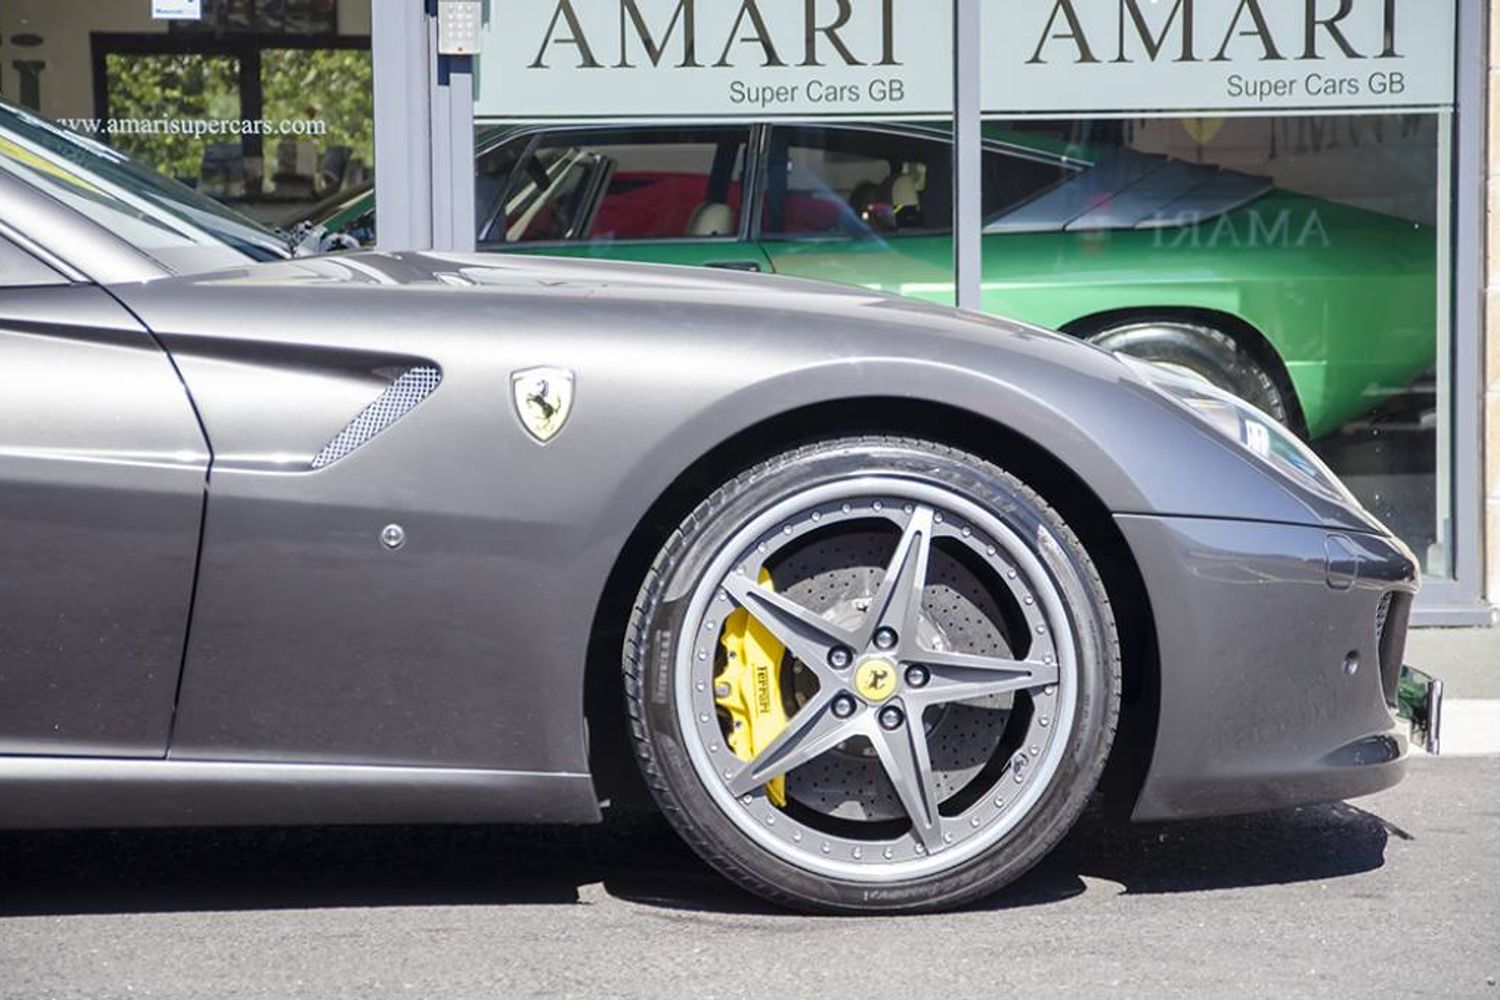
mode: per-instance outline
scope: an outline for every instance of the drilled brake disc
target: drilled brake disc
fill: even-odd
[[[890,533],[854,532],[818,540],[790,554],[775,565],[779,591],[837,624],[851,626],[862,618],[894,549]],[[995,600],[974,574],[952,555],[936,549],[923,595],[918,639],[929,648],[1009,657],[1013,653],[1001,630],[1001,613]],[[859,821],[899,819],[906,814],[887,775],[867,741],[851,741],[787,774],[786,794],[800,804],[827,816]],[[976,701],[951,704],[930,709],[925,719],[936,788],[940,802],[967,785],[996,754],[1015,696],[1001,693]],[[812,683],[803,670],[793,668],[790,695],[794,709],[799,687]]]

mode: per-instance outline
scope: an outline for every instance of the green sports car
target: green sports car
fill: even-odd
[[[1110,348],[1196,373],[1252,402],[1309,438],[1321,437],[1385,402],[1432,368],[1435,357],[1437,243],[1433,227],[1275,188],[1267,179],[1112,146],[1068,146],[1027,134],[989,130],[985,140],[983,309],[1074,334]],[[859,285],[944,302],[953,299],[951,141],[943,129],[921,125],[852,123],[831,125],[530,126],[490,131],[479,142],[476,195],[478,244],[483,250],[602,257],[764,271]],[[373,195],[361,190],[328,204],[308,221],[361,243],[373,240]]]

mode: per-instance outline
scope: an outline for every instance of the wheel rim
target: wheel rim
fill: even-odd
[[[677,718],[693,768],[708,793],[736,827],[776,857],[817,874],[866,882],[885,882],[930,875],[958,866],[1004,839],[1031,813],[1054,779],[1072,731],[1078,668],[1063,596],[1032,547],[993,513],[949,489],[891,474],[809,488],[782,499],[731,535],[702,575],[690,599],[674,669]],[[717,641],[727,614],[743,607],[786,647],[786,661],[817,682],[778,736],[747,762],[730,750],[713,695]],[[842,624],[756,582],[763,568],[830,532],[883,526],[893,537],[892,550],[859,621]],[[860,744],[867,743],[902,807],[904,818],[891,822],[850,823],[799,804],[778,808],[767,794],[766,781]],[[966,559],[1007,604],[1012,641],[1026,645],[1009,657],[930,647],[933,628],[922,602],[934,557]],[[963,789],[942,794],[934,775],[930,739],[935,713],[1005,697],[1015,700],[996,756]],[[884,667],[894,669],[897,680],[889,694],[859,683]],[[1039,527],[1034,544],[1045,550],[1058,550],[1056,539]]]

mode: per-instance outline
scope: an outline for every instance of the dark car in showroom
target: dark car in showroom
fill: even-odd
[[[1435,744],[1441,686],[1402,663],[1418,567],[1410,554],[1281,423],[1210,384],[1035,327],[863,289],[757,275],[618,262],[413,252],[292,257],[279,237],[26,112],[0,104],[0,359],[9,375],[0,445],[0,825],[16,828],[383,823],[591,822],[642,785],[683,838],[727,878],[784,905],[830,912],[908,912],[954,906],[1002,888],[1057,844],[1092,797],[1139,821],[1247,811],[1369,794],[1401,778],[1411,739]]]

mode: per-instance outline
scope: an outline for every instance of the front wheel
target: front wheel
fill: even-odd
[[[625,683],[636,751],[648,785],[670,822],[713,867],[756,893],[786,905],[813,910],[907,912],[945,908],[991,893],[1024,872],[1060,840],[1086,805],[1108,754],[1118,715],[1120,664],[1111,605],[1088,554],[1061,517],[1015,477],[972,455],[918,440],[854,437],[791,451],[743,473],[716,490],[684,521],[660,552],[639,594],[624,653]]]

